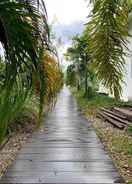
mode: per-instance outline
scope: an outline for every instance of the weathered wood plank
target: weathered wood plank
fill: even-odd
[[[108,155],[100,141],[91,125],[81,114],[77,107],[75,99],[71,95],[68,89],[64,88],[60,94],[58,101],[55,108],[52,113],[47,116],[45,123],[45,132],[36,132],[21,151],[14,162],[0,182],[1,184],[8,183],[28,184],[47,183],[65,184],[71,183],[94,184],[98,183],[103,184],[109,183],[110,184],[117,182],[122,183],[124,182],[118,173],[111,159]]]
[[[129,121],[132,121],[132,111],[128,109],[128,110],[124,108],[114,108],[115,111],[119,113],[124,115],[125,116],[126,116]]]
[[[78,148],[66,148],[62,147],[64,148],[45,148],[47,149],[39,148],[36,149],[32,148],[34,149],[28,148],[26,148],[19,153],[24,154],[47,154],[52,153],[50,154],[57,153],[58,155],[61,154],[80,154],[78,153],[88,155],[92,153],[92,154],[97,155],[102,155],[104,152],[105,151],[100,148],[98,148],[98,152],[96,152],[97,148],[96,147],[94,148],[83,148],[85,147],[81,148],[80,147]]]
[[[7,181],[9,183],[28,183],[62,183],[101,183],[99,184],[107,183],[111,184],[115,182],[115,181],[119,179],[119,177],[115,174],[107,173],[107,175],[101,175],[89,174],[88,176],[87,172],[85,173],[81,173],[75,172],[77,173],[45,173],[46,175],[45,177],[44,173],[42,177],[36,175],[28,176],[23,176],[7,177],[5,181],[3,178],[3,183]]]
[[[113,164],[112,166],[112,161],[102,162],[40,162],[40,161],[36,163],[35,161],[32,162],[28,161],[22,162],[24,161],[17,160],[17,164],[14,164],[11,168],[9,172],[13,174],[14,172],[26,172],[33,171],[37,172],[44,171],[58,171],[58,172],[62,171],[69,172],[76,171],[80,171],[95,172],[108,172],[115,171],[115,168]],[[23,170],[23,168],[25,168],[24,171]]]

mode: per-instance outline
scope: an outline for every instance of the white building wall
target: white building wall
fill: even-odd
[[[109,93],[106,87],[105,88],[103,84],[101,84],[100,83],[98,92],[100,93],[104,93],[109,94]]]
[[[129,51],[126,52],[129,54],[125,57],[126,65],[124,73],[124,84],[122,85],[123,89],[122,99],[126,101],[131,100],[132,100],[132,38],[130,37],[128,41],[129,42],[128,45]]]

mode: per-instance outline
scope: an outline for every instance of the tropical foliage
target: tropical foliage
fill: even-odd
[[[60,69],[57,57],[55,56],[51,53],[46,53],[44,56],[43,68],[45,76],[45,84],[46,88],[45,93],[46,94],[45,99],[48,102],[52,100],[50,99],[54,99],[56,95],[63,83],[63,75],[61,69]]]
[[[91,0],[91,6],[93,7],[90,15],[88,23],[87,23],[83,32],[80,37],[84,42],[78,40],[79,46],[78,48],[75,43],[72,48],[68,48],[68,52],[70,55],[70,60],[74,60],[79,65],[81,59],[84,67],[81,77],[85,74],[85,81],[87,81],[87,69],[89,68],[93,70],[95,75],[98,83],[103,84],[115,98],[118,99],[121,97],[122,91],[122,87],[125,70],[125,57],[129,51],[127,47],[127,39],[129,35],[128,26],[129,20],[132,4],[131,0],[125,1],[127,0]],[[88,82],[85,82],[86,90]],[[89,56],[86,60],[84,56]],[[68,70],[72,68],[70,66]]]
[[[73,42],[72,47],[69,47],[65,55],[67,60],[69,60],[73,63],[67,67],[67,85],[76,86],[77,86],[78,91],[81,88],[85,89],[84,90],[84,96],[89,97],[87,96],[91,96],[92,90],[94,91],[96,86],[95,77],[94,73],[90,66],[91,62],[91,59],[89,54],[87,50],[88,48],[88,44],[86,32],[83,32],[83,34],[79,36],[77,34],[74,38],[73,36]]]
[[[47,84],[50,80],[45,72],[42,66],[44,62],[44,55],[47,51],[52,52],[52,47],[50,41],[49,35],[50,35],[48,26],[47,21],[47,15],[46,11],[45,6],[42,0],[26,0],[0,0],[0,41],[2,44],[4,55],[0,62],[0,79],[1,77],[0,87],[0,142],[2,142],[4,137],[7,133],[7,129],[9,125],[17,115],[17,114],[21,112],[27,100],[32,98],[35,94],[36,88],[36,79],[39,84],[39,92],[36,99],[38,99],[39,103],[39,111],[38,122],[40,122],[42,115],[44,104],[44,96],[47,95]],[[53,69],[57,70],[54,63]],[[48,97],[51,91],[48,91]]]
[[[128,1],[124,0],[94,0],[96,1],[91,1],[93,6],[93,9],[91,15],[91,19],[88,23],[86,30],[89,35],[89,47],[91,54],[93,67],[95,68],[97,78],[101,81],[106,88],[110,90],[111,94],[113,94],[118,99],[121,95],[122,90],[121,87],[123,80],[124,67],[125,63],[124,57],[126,53],[125,50],[127,50],[127,36],[129,35],[128,30],[128,26],[129,6]]]
[[[62,87],[63,83],[63,75],[61,70],[59,66],[59,64],[58,57],[52,53],[48,51],[46,52],[44,52],[41,59],[42,59],[41,66],[41,70],[44,75],[43,74],[44,89],[42,89],[43,95],[41,100],[43,101],[42,106],[43,104],[47,105],[50,103],[48,102],[53,102],[53,100],[55,100],[57,94],[61,87]],[[37,78],[35,79],[36,83],[36,93],[38,97],[41,93],[40,82]],[[41,103],[40,104],[41,106]],[[52,103],[51,104],[52,106]],[[42,109],[43,111],[43,108]]]

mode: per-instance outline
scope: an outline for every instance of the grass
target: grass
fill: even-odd
[[[10,123],[8,129],[10,133],[13,133],[17,131],[26,131],[26,129],[28,129],[27,131],[34,131],[32,130],[36,128],[34,127],[37,127],[38,116],[39,108],[39,101],[36,96],[33,96],[29,98],[28,97],[21,111],[18,113],[16,115]],[[31,127],[31,130],[30,129]]]
[[[84,91],[82,90],[78,91],[74,88],[71,89],[72,92],[76,98],[80,107],[83,107],[84,112],[85,111],[87,111],[88,114],[94,116],[92,115],[96,115],[97,110],[102,107],[109,108],[115,107],[128,106],[132,105],[132,102],[128,102],[118,101],[113,98],[112,98],[108,96],[96,94],[90,98],[85,98],[84,95]]]

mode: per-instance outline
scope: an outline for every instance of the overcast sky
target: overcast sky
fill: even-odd
[[[57,37],[61,37],[61,38],[64,43],[63,50],[62,52],[69,46],[71,37],[76,34],[78,34],[82,32],[84,24],[85,23],[87,19],[86,18],[88,15],[89,11],[86,3],[85,0],[45,0],[46,7],[47,9],[49,22],[50,24],[53,23],[53,30],[55,33]],[[60,54],[63,55],[63,53]]]
[[[49,19],[51,21],[52,21],[54,16],[56,16],[61,24],[69,24],[71,22],[77,21],[81,20],[81,21],[86,18],[88,10],[86,6],[86,2],[83,0],[45,0],[46,5],[48,13]]]

